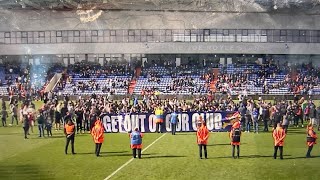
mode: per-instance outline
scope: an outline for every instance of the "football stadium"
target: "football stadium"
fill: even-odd
[[[0,0],[0,150],[0,180],[15,180],[74,180],[142,180],[187,180],[191,179],[260,180],[286,179],[293,180],[318,180],[320,176],[320,146],[318,141],[320,123],[320,0]]]

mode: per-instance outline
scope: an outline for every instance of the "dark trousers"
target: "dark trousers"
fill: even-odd
[[[264,131],[267,132],[268,132],[268,119],[264,119]]]
[[[69,143],[71,142],[72,155],[73,154],[75,153],[74,149],[74,145],[75,135],[74,134],[72,135],[71,136],[66,138],[65,155],[66,154],[67,154]]]
[[[90,131],[89,121],[88,120],[84,120],[84,131]]]
[[[95,152],[96,156],[99,156],[100,155],[100,151],[101,149],[102,143],[95,143]]]
[[[160,133],[161,132],[162,134],[162,123],[156,123],[156,132]]]
[[[203,144],[198,144],[199,148],[199,155],[201,159],[202,157],[202,149],[204,149],[204,154],[206,159],[207,157],[207,145]]]
[[[46,127],[47,133],[48,138],[50,134],[51,137],[52,135],[52,125],[47,125]]]
[[[274,159],[278,158],[277,157],[277,152],[279,148],[280,151],[280,159],[283,159],[283,146],[274,146]]]
[[[237,156],[239,159],[240,153],[240,146],[238,145],[232,145],[232,157],[235,158],[235,147],[237,147]]]
[[[2,125],[5,126],[6,126],[6,119],[2,119]]]
[[[306,156],[307,157],[311,157],[311,152],[313,148],[313,144],[312,146],[309,146],[308,149]]]
[[[298,126],[300,117],[299,116],[295,116],[294,119],[294,125],[297,126]]]
[[[133,158],[137,158],[136,157],[138,151],[138,158],[141,159],[141,149],[134,148],[133,150],[132,148]]]
[[[77,132],[78,134],[80,130],[81,133],[82,127],[82,120],[79,121],[78,119],[76,123],[77,123]]]
[[[43,124],[38,124],[39,136],[39,137],[43,137],[42,136],[44,137],[44,130]]]
[[[283,128],[286,134],[287,134],[288,129],[288,125],[282,125]]]
[[[241,125],[241,131],[244,131],[246,126],[245,118],[243,116],[241,119],[241,123],[240,121]]]
[[[172,135],[175,135],[176,131],[176,128],[177,124],[173,123],[171,123]]]
[[[17,125],[18,125],[18,120],[17,115],[12,115],[12,120],[11,124],[13,125],[14,124],[14,120],[15,120]]]
[[[23,126],[25,139],[27,139],[28,132],[29,130],[29,126],[25,126],[24,128]]]

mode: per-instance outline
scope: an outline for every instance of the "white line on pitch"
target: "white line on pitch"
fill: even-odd
[[[133,161],[135,159],[133,158],[132,158],[120,167],[107,177],[103,180],[108,180],[112,177],[118,172]],[[163,137],[167,134],[165,132],[163,135],[158,138],[144,149],[143,148],[142,153],[144,152],[150,147]]]

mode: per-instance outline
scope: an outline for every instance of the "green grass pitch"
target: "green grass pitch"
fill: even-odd
[[[272,159],[273,149],[273,142],[270,133],[255,134],[251,133],[243,133],[240,159],[231,159],[231,148],[227,133],[211,133],[208,149],[209,159],[199,159],[195,133],[178,133],[175,137],[168,133],[147,149],[143,154],[143,159],[135,159],[115,174],[111,179],[319,179],[320,150],[317,144],[312,153],[316,158],[304,159],[307,148],[305,142],[305,128],[301,129],[290,129],[286,141],[284,150],[285,160]],[[0,179],[69,179],[104,179],[124,164],[131,159],[128,134],[105,134],[105,142],[102,147],[102,157],[94,157],[94,146],[90,134],[82,134],[77,136],[75,141],[76,155],[64,155],[64,148],[65,140],[61,132],[54,132],[53,138],[39,138],[36,129],[28,140],[23,140],[22,127],[0,127]],[[145,134],[143,143],[145,148],[163,134]]]
[[[143,154],[142,159],[135,159],[125,166],[109,179],[168,179],[172,180],[199,179],[268,179],[295,179],[308,180],[313,179],[318,180],[320,176],[320,145],[316,145],[312,153],[315,158],[308,159],[304,158],[307,150],[305,128],[290,128],[285,142],[284,153],[284,160],[273,160],[273,143],[271,132],[258,134],[248,133],[242,133],[241,159],[232,159],[230,141],[227,133],[211,133],[208,148],[209,159],[199,159],[195,133],[177,133],[176,137],[168,133],[148,148]],[[93,140],[89,134],[81,134],[76,136],[75,145],[77,155],[64,155],[65,139],[62,132],[53,131],[53,137],[47,138],[39,138],[36,125],[28,140],[24,140],[22,126],[16,127],[0,127],[0,179],[17,180],[23,179],[38,180],[54,179],[69,180],[103,180],[131,159],[131,153],[128,134],[120,133],[105,133],[105,142],[102,147],[102,157],[95,157]],[[146,133],[143,139],[144,149],[164,134]],[[40,106],[41,102],[35,102],[36,106]]]

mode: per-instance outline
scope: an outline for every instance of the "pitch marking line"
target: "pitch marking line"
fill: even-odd
[[[103,180],[109,180],[111,178],[122,169],[132,162],[134,159],[135,158],[131,158],[131,159],[121,166],[111,174],[107,177]],[[144,149],[143,148],[142,153],[144,152],[150,147],[158,141],[167,134],[165,132],[163,135],[158,138]]]

